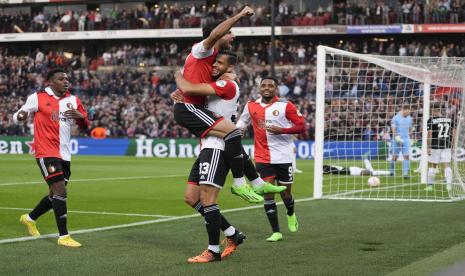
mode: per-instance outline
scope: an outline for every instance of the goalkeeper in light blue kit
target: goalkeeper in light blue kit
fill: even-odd
[[[410,135],[413,125],[413,121],[410,115],[411,112],[409,104],[404,104],[398,114],[395,115],[392,119],[391,124],[393,135],[392,134],[393,139],[391,143],[391,150],[392,158],[390,164],[390,172],[393,177],[395,173],[395,166],[396,162],[399,152],[401,152],[404,158],[403,161],[403,175],[405,178],[409,178],[410,162],[409,158],[410,150],[410,146],[411,142]]]

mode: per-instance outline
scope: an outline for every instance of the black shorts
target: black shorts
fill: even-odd
[[[256,163],[256,168],[260,176],[263,180],[268,181],[275,179],[278,183],[283,184],[289,185],[293,183],[293,168],[292,163],[278,164]]]
[[[209,131],[219,122],[224,119],[221,115],[215,113],[203,107],[197,105],[181,103],[176,103],[174,106],[174,117],[177,123],[182,126],[188,129],[192,133],[198,137],[202,138],[206,136]]]
[[[210,185],[221,189],[224,186],[229,169],[229,167],[226,163],[224,156],[224,151],[217,149],[206,148],[201,151],[199,156],[194,163],[188,178],[188,184],[197,185]]]
[[[67,184],[71,176],[70,161],[65,161],[59,158],[51,157],[45,157],[43,158],[36,158],[37,163],[44,178],[48,185],[52,184],[59,181],[65,181],[65,184]]]

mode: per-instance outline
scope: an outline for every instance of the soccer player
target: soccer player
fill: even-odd
[[[243,158],[241,138],[241,133],[230,120],[224,120],[224,117],[220,116],[205,108],[206,97],[197,95],[189,95],[185,94],[183,103],[175,103],[174,108],[174,117],[177,123],[188,129],[192,133],[201,138],[210,135],[224,139],[225,143],[225,157],[230,165],[234,180],[233,187],[234,194],[239,196],[250,202],[262,201],[264,199],[254,192],[249,185],[246,185],[243,170],[244,163]],[[208,25],[204,28],[203,33],[204,40],[194,45],[184,64],[183,73],[184,78],[194,84],[214,82],[211,76],[212,67],[219,50],[231,48],[231,43],[234,38],[230,31],[233,25],[238,22],[241,18],[255,14],[251,8],[246,6],[237,14],[221,23],[212,30],[212,26]]]
[[[190,258],[188,262],[197,263],[217,261],[230,255],[245,238],[243,234],[230,225],[220,213],[216,201],[219,190],[224,184],[230,166],[224,158],[224,151],[225,143],[223,139],[213,136],[207,136],[201,139],[201,152],[193,166],[188,181],[189,186],[194,185],[191,189],[186,190],[186,203],[194,208],[205,217],[209,239],[208,249],[198,256]],[[233,118],[237,110],[237,103],[240,93],[237,83],[229,79],[217,79],[221,76],[227,76],[226,72],[232,72],[237,62],[237,56],[230,52],[220,52],[213,66],[212,75],[217,81],[209,84],[194,84],[186,80],[180,73],[175,74],[178,87],[184,91],[184,95],[201,95],[208,96],[208,109],[227,118]],[[261,180],[261,192],[279,192],[283,190],[268,183],[264,183],[258,175],[250,159],[248,159],[244,168],[246,176],[254,183]],[[226,247],[220,257],[219,238],[219,229],[222,229],[226,237]],[[192,193],[187,191],[200,191],[197,193]],[[198,184],[202,185],[199,190]]]
[[[404,104],[399,112],[392,118],[391,125],[393,134],[392,137],[394,138],[391,142],[391,151],[392,157],[390,163],[390,172],[393,177],[395,173],[395,166],[399,152],[403,154],[403,174],[404,178],[409,178],[410,162],[409,158],[410,152],[410,138],[411,132],[413,125],[413,121],[410,115],[411,112],[409,104]]]
[[[278,88],[278,82],[275,78],[267,76],[262,79],[260,85],[260,92],[261,98],[253,102],[248,102],[244,109],[236,126],[243,129],[252,123],[254,134],[255,157],[256,165],[258,171],[263,180],[271,182],[277,182],[280,186],[284,185],[288,188],[280,194],[287,209],[288,228],[292,232],[298,231],[298,223],[296,215],[294,211],[294,202],[291,191],[291,186],[293,182],[293,170],[292,165],[293,153],[293,143],[292,134],[297,134],[304,131],[304,119],[293,103],[281,100],[276,96]],[[277,208],[274,198],[274,194],[265,194],[265,201],[264,208],[273,231],[273,234],[266,240],[272,242],[283,240],[278,221]]]
[[[365,168],[357,167],[355,166],[347,167],[332,165],[323,165],[323,174],[337,174],[342,175],[363,176],[375,176],[390,175],[390,171],[376,170],[374,170],[372,166],[370,161],[366,158],[364,160]]]
[[[67,247],[78,247],[82,245],[70,237],[67,227],[67,195],[66,186],[70,178],[71,172],[70,168],[71,152],[70,148],[71,128],[75,121],[81,130],[86,130],[89,125],[86,111],[78,98],[70,94],[68,90],[70,84],[67,74],[63,69],[57,68],[49,71],[47,77],[48,87],[29,96],[25,104],[12,116],[15,122],[26,120],[29,115],[34,115],[34,143],[35,157],[44,179],[49,186],[49,194],[42,198],[38,204],[29,214],[25,214],[20,217],[20,222],[26,226],[30,235],[36,237],[41,236],[36,226],[36,220],[42,215],[53,208],[59,232],[58,244]]]
[[[425,190],[429,191],[433,191],[433,185],[435,181],[435,177],[438,172],[438,165],[442,163],[444,168],[444,173],[448,191],[451,191],[452,187],[452,180],[453,176],[451,167],[450,166],[451,161],[453,140],[455,135],[455,126],[452,119],[442,115],[440,103],[432,106],[432,116],[428,121],[427,127],[428,133],[428,150],[430,166],[428,170],[428,177],[427,186]]]

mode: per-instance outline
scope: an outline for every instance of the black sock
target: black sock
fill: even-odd
[[[220,228],[223,232],[224,231],[230,227],[231,225],[224,216],[220,213],[221,221]],[[193,208],[197,210],[202,216],[205,216],[204,211],[204,209],[200,201],[198,201],[194,204]]]
[[[205,219],[206,227],[209,239],[209,245],[219,245],[220,231],[221,217],[219,208],[217,204],[212,204],[214,205],[204,206]]]
[[[245,149],[242,149],[244,158],[243,157],[244,167],[244,173],[248,180],[251,181],[257,179],[259,176],[257,172],[256,168],[253,163],[251,159],[246,153],[244,150]]]
[[[42,215],[51,209],[52,209],[52,198],[48,195],[41,199],[41,200],[33,210],[29,213],[29,217],[33,220],[35,220],[39,218]]]
[[[294,213],[294,200],[291,196],[291,198],[285,199],[283,199],[284,204],[287,209],[287,214],[288,216],[292,216]]]
[[[279,224],[278,220],[278,216],[277,214],[278,212],[276,204],[274,200],[265,200],[264,207],[264,208],[270,224],[272,228],[273,232],[280,232]]]
[[[53,196],[52,205],[55,215],[56,221],[60,236],[63,236],[68,234],[67,225],[67,211],[66,200],[66,196],[61,196],[55,195]]]
[[[244,176],[244,162],[242,154],[243,150],[241,142],[241,133],[237,128],[235,130],[226,135],[224,139],[225,143],[225,148],[224,152],[227,162],[230,167],[232,174],[234,178],[240,178]]]

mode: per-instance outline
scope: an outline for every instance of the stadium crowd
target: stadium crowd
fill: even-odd
[[[53,32],[68,31],[146,29],[191,28],[203,26],[209,22],[220,21],[236,13],[242,6],[238,1],[236,4],[200,5],[185,2],[186,4],[178,3],[170,4],[162,3],[151,6],[144,5],[134,9],[118,8],[116,4],[110,11],[104,14],[98,8],[86,11],[74,11],[63,5],[54,12],[11,12],[0,9],[0,33],[31,32]],[[276,24],[284,26],[295,26],[337,24],[353,25],[406,23],[407,24],[432,23],[460,23],[465,22],[465,0],[443,0],[421,1],[408,0],[395,2],[378,0],[380,1],[351,1],[336,3],[332,6],[332,1],[328,1],[328,5],[324,7],[320,6],[315,10],[300,11],[295,7],[282,0],[276,8]],[[252,6],[256,12],[254,16],[240,21],[237,26],[265,26],[270,25],[271,11],[269,7],[257,4]]]
[[[108,137],[134,137],[138,135],[144,135],[148,137],[190,137],[189,133],[174,123],[169,95],[175,88],[173,73],[181,64],[185,54],[176,50],[170,54],[171,42],[152,45],[125,45],[112,47],[93,57],[80,52],[72,56],[53,51],[43,52],[39,49],[28,55],[10,54],[11,49],[5,48],[0,49],[0,135],[27,135],[31,133],[31,121],[21,126],[12,124],[11,116],[24,102],[27,95],[44,86],[45,81],[43,77],[50,68],[61,66],[69,70],[73,92],[79,96],[88,110],[89,116],[92,121],[92,128],[100,126],[106,128]],[[306,118],[306,133],[300,138],[313,139],[314,131],[316,63],[316,45],[312,42],[295,41],[290,38],[277,42],[277,74],[280,80],[279,91],[280,96],[289,98],[297,105]],[[355,52],[395,55],[465,56],[465,43],[461,41],[452,42],[434,41],[423,42],[413,41],[372,41],[361,42],[339,41],[332,46]],[[269,74],[268,58],[269,48],[265,41],[238,41],[235,49],[243,58],[237,72],[242,95],[241,104],[258,97],[258,84],[262,76]],[[360,108],[367,108],[362,102],[380,108],[394,95],[389,92],[397,89],[386,86],[388,76],[382,76],[377,79],[371,79],[368,85],[364,82],[365,89],[358,91],[352,87],[339,87],[336,81],[326,83],[327,98],[335,98],[327,104],[341,106],[337,99],[348,99],[344,106],[356,114],[362,114]],[[381,111],[371,112],[374,117],[362,119],[354,115],[347,121],[342,113],[333,112],[339,117],[326,119],[348,126],[335,128],[334,130],[349,132],[345,134],[328,130],[328,134],[349,138],[355,126],[366,128],[361,133],[367,132],[372,134],[353,139],[383,139],[388,123],[388,117],[380,115]],[[409,88],[402,96],[411,99],[412,105],[420,105],[421,87]],[[183,48],[183,44],[175,47]]]

